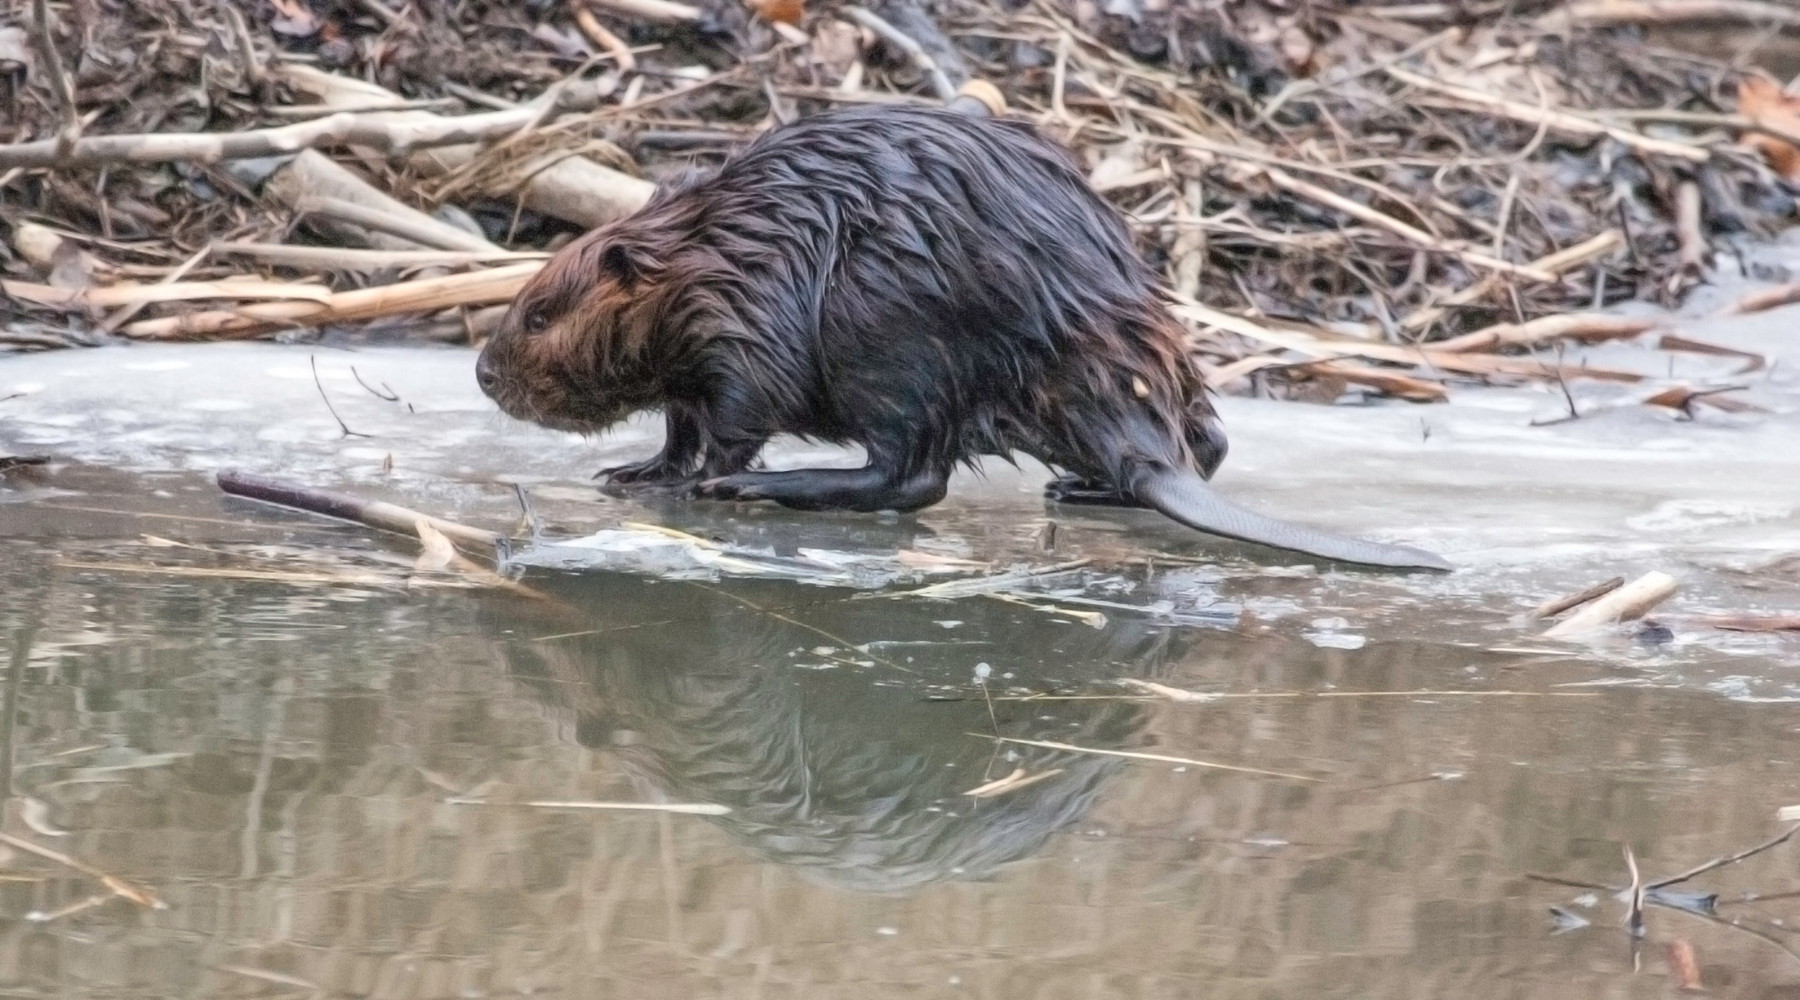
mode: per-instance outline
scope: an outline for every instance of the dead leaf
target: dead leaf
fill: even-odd
[[[1752,73],[1740,82],[1738,90],[1738,113],[1759,124],[1791,134],[1800,133],[1800,99],[1784,93],[1781,84],[1766,76]],[[1745,135],[1741,141],[1742,145],[1759,151],[1774,170],[1790,182],[1800,182],[1800,148],[1772,136],[1751,133]]]
[[[1670,942],[1668,947],[1669,955],[1670,977],[1678,990],[1689,991],[1697,991],[1702,989],[1700,971],[1694,946],[1685,939],[1677,939]]]
[[[798,27],[804,15],[805,9],[803,0],[745,0],[748,7],[757,15],[770,22],[787,24]]]
[[[1643,400],[1644,404],[1677,410],[1692,418],[1695,406],[1702,403],[1720,411],[1732,413],[1761,412],[1762,408],[1750,403],[1728,397],[1724,393],[1743,390],[1745,386],[1735,386],[1701,389],[1689,386],[1673,386],[1658,392]]]
[[[270,0],[278,15],[270,21],[271,30],[278,34],[294,37],[308,37],[318,32],[320,25],[308,6],[301,0]]]

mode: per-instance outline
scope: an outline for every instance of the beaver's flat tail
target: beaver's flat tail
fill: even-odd
[[[1193,470],[1171,468],[1158,462],[1137,464],[1130,475],[1130,491],[1141,501],[1184,525],[1212,534],[1347,563],[1386,567],[1451,571],[1455,567],[1439,555],[1419,549],[1335,535],[1258,514],[1223,498]]]

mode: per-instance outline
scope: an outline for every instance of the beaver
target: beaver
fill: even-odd
[[[1181,328],[1166,310],[1156,275],[1140,257],[1123,217],[1089,187],[1070,154],[1027,123],[924,107],[864,106],[826,112],[770,130],[717,170],[664,186],[639,213],[587,233],[555,254],[520,292],[477,362],[478,385],[509,415],[558,429],[595,433],[640,410],[661,409],[668,425],[663,450],[646,461],[603,471],[613,483],[665,487],[720,500],[770,500],[799,510],[912,511],[942,500],[952,469],[987,455],[1030,454],[1062,475],[1050,488],[1052,496],[1147,506],[1200,531],[1355,564],[1450,570],[1442,557],[1417,549],[1332,535],[1260,515],[1220,497],[1206,482],[1227,453],[1225,435]],[[753,467],[766,441],[778,432],[865,448],[862,467],[768,471]]]

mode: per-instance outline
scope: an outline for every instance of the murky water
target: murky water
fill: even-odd
[[[1649,881],[1779,834],[1776,808],[1800,801],[1794,705],[1730,700],[1690,689],[1616,686],[1643,673],[1565,657],[1378,642],[1354,649],[1118,616],[1101,626],[981,596],[942,602],[771,582],[654,582],[625,576],[532,576],[538,596],[406,585],[413,548],[347,528],[221,500],[183,477],[132,479],[138,502],[14,478],[0,520],[0,665],[9,660],[0,730],[12,762],[0,896],[0,996],[745,997],[1568,997],[1673,995],[1689,953],[1704,987],[1719,997],[1792,997],[1800,988],[1799,899],[1741,900],[1799,889],[1800,838],[1681,886],[1720,896],[1714,915],[1653,906],[1635,949],[1611,894],[1532,879],[1532,873],[1620,889],[1628,884],[1626,846]],[[1125,679],[1238,696],[1191,703],[1144,696]],[[576,808],[599,802],[722,806],[714,815]],[[1021,769],[1030,783],[985,799],[964,793]],[[1189,764],[1078,753],[1043,742],[1188,759]],[[1592,922],[1553,934],[1552,905]],[[1745,659],[1745,672],[1779,673],[1774,657]]]

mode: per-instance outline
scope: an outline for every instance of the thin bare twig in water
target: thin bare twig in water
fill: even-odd
[[[1000,734],[998,727],[997,720],[993,707],[993,700],[986,684],[989,668],[986,662],[978,665],[976,675],[977,681],[982,691],[994,736],[999,738]]]
[[[1629,844],[1624,844],[1623,849],[1624,858],[1631,880],[1628,895],[1625,926],[1633,939],[1640,939],[1646,934],[1643,915],[1645,890],[1641,874],[1633,850]]]
[[[50,912],[32,911],[24,915],[27,921],[35,923],[46,923],[102,905],[117,897],[111,893],[93,895]]]
[[[1165,755],[1091,748],[1053,741],[1041,741],[994,736],[985,734],[967,733],[966,735],[998,742],[1025,745],[1076,753],[1179,764],[1318,783],[1324,779],[1301,775],[1218,763]]]
[[[1523,875],[1526,879],[1550,884],[1610,893],[1616,891],[1613,887],[1601,884],[1582,881],[1536,872],[1528,872]]]
[[[385,382],[381,383],[381,391],[376,390],[363,380],[355,367],[351,365],[350,370],[360,386],[379,399],[389,402],[398,402],[400,398]]]
[[[517,501],[521,509],[521,516],[531,539],[535,541],[541,537],[542,529],[542,524],[523,484],[517,482],[513,483]]]
[[[346,438],[351,437],[372,438],[373,435],[352,431],[337,412],[323,386],[318,373],[316,363],[316,356],[309,356],[309,360],[315,385],[328,410],[339,425],[342,432],[342,436]]]
[[[167,909],[168,905],[148,891],[118,878],[76,858],[9,834],[0,833],[0,842],[65,866],[97,879],[115,894],[147,909]]]
[[[683,581],[693,586],[733,601],[751,610],[777,620],[811,632],[853,650],[882,665],[915,675],[917,671],[863,649],[853,642],[819,628],[778,613],[772,609],[757,604],[727,591],[692,581]]]
[[[1800,831],[1800,824],[1796,824],[1785,831],[1757,845],[1735,854],[1714,859],[1676,875],[1648,883],[1644,889],[1658,889],[1684,882],[1706,872],[1741,861],[1768,850],[1785,842]]]
[[[0,810],[4,810],[12,795],[15,722],[22,676],[28,664],[37,628],[35,621],[15,630],[3,705],[0,709],[0,759]]]
[[[1561,391],[1568,410],[1567,416],[1543,420],[1533,420],[1530,425],[1536,427],[1549,426],[1579,420],[1581,415],[1563,372],[1564,346],[1559,342],[1556,346],[1556,365],[1547,371]]]

